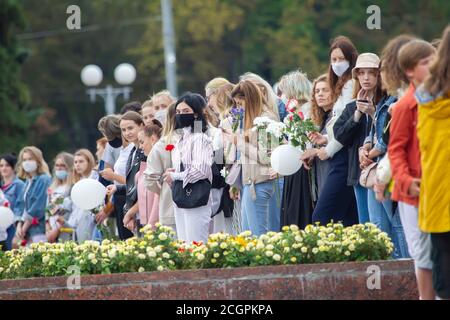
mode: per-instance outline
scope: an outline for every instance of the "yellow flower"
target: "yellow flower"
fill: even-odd
[[[228,247],[227,243],[223,242],[220,244],[220,248],[222,249],[226,249]]]
[[[49,262],[50,258],[48,255],[46,255],[42,257],[42,261],[45,265],[46,264]]]
[[[217,261],[217,260],[213,258],[212,260],[211,258],[211,263],[216,263]]]
[[[296,225],[291,225],[290,228],[291,231],[295,232],[299,230],[298,226]]]
[[[282,231],[289,231],[290,227],[289,229],[289,226],[283,226],[282,229]]]
[[[92,264],[95,264],[93,265],[97,264],[98,260],[97,259],[93,259],[92,261],[91,259]]]
[[[163,259],[164,258],[167,259],[171,258],[170,257],[169,253],[165,252],[162,254]]]
[[[297,259],[296,257],[291,257],[290,261],[294,263],[298,260]]]
[[[307,253],[308,250],[307,247],[302,247],[301,250],[302,253]]]
[[[197,259],[200,261],[204,260],[205,256],[203,254],[199,253],[198,255],[197,253]]]
[[[355,250],[355,246],[352,242],[348,247],[348,248],[350,251],[354,251]]]
[[[316,247],[312,249],[312,253],[315,254],[317,254],[319,251],[320,250]]]
[[[217,258],[221,255],[218,253],[214,253],[213,256],[215,258]]]

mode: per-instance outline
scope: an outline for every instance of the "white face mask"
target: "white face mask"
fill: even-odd
[[[346,60],[344,61],[339,62],[335,63],[332,63],[332,68],[334,73],[339,77],[340,77],[348,70],[349,66],[349,62]]]
[[[37,167],[37,162],[33,160],[27,160],[29,161],[24,161],[22,164],[23,169],[28,173],[32,173],[36,171],[38,166]]]

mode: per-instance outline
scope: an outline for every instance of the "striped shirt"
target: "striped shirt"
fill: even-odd
[[[213,151],[211,138],[206,133],[192,133],[191,127],[183,128],[183,133],[182,137],[176,145],[173,151],[173,164],[176,171],[171,177],[175,180],[183,180],[183,188],[189,183],[194,183],[201,180],[207,179],[212,183],[212,172],[211,168],[213,160]],[[181,162],[183,163],[184,171],[181,173]]]

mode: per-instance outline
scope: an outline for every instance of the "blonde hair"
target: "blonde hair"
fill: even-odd
[[[217,77],[213,79],[206,84],[205,89],[206,98],[210,97],[211,95],[216,94],[218,89],[222,86],[226,84],[230,84],[230,82],[226,79],[222,77]]]
[[[43,157],[42,151],[34,146],[26,146],[20,151],[19,155],[19,159],[16,167],[17,171],[17,176],[22,179],[28,179],[32,176],[24,170],[22,166],[23,161],[23,157],[25,153],[29,153],[32,157],[37,163],[37,169],[36,171],[38,175],[45,174],[50,175],[49,167]]]
[[[68,175],[64,182],[60,180],[55,176],[54,178],[50,187],[52,189],[66,184],[71,186],[72,182],[72,175],[70,174],[73,170],[74,157],[72,154],[65,152],[61,152],[56,156],[54,160],[54,165],[58,159],[61,159],[64,163],[67,169]],[[105,139],[106,141],[106,138],[102,138]]]
[[[162,134],[163,137],[167,138],[169,144],[171,142],[172,134],[175,129],[175,124],[176,106],[176,102],[173,102],[167,109],[166,115],[166,119]]]
[[[234,87],[234,84],[230,83],[228,83],[221,86],[217,89],[216,96],[216,104],[219,110],[220,115],[222,119],[226,117],[233,105],[233,100],[231,96],[231,93]]]
[[[95,159],[93,155],[89,150],[85,149],[80,149],[74,153],[74,158],[78,156],[83,157],[88,162],[88,166],[85,173],[89,172],[90,173],[94,168],[96,164]],[[72,173],[73,173],[72,178],[73,183],[77,183],[79,181],[84,177],[75,171],[75,168],[73,168]]]
[[[296,70],[289,73],[283,76],[280,80],[278,85],[278,89],[289,99],[296,99],[299,103],[301,105],[307,102],[311,99],[311,93],[312,87],[311,83],[308,79],[306,73],[301,72],[300,70]]]
[[[271,85],[265,80],[260,76],[254,73],[248,72],[240,77],[240,80],[247,80],[251,81],[256,84],[260,88],[264,98],[264,104],[271,110],[272,110],[278,119],[279,121],[279,114],[277,101],[277,97]]]
[[[168,102],[168,106],[172,104],[176,100],[171,94],[168,90],[162,90],[152,95],[149,100],[145,101],[143,105],[142,104],[142,109],[146,107],[153,107],[154,105],[154,100],[157,98],[165,98]]]

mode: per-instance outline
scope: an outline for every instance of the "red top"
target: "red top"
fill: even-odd
[[[413,197],[409,195],[408,190],[412,182],[413,178],[421,178],[420,156],[419,143],[416,130],[418,114],[417,102],[415,98],[415,87],[411,84],[406,93],[397,103],[393,108],[392,119],[390,127],[390,138],[388,147],[388,151],[394,182],[394,189],[392,195],[392,200],[399,201],[418,207],[418,197]]]

